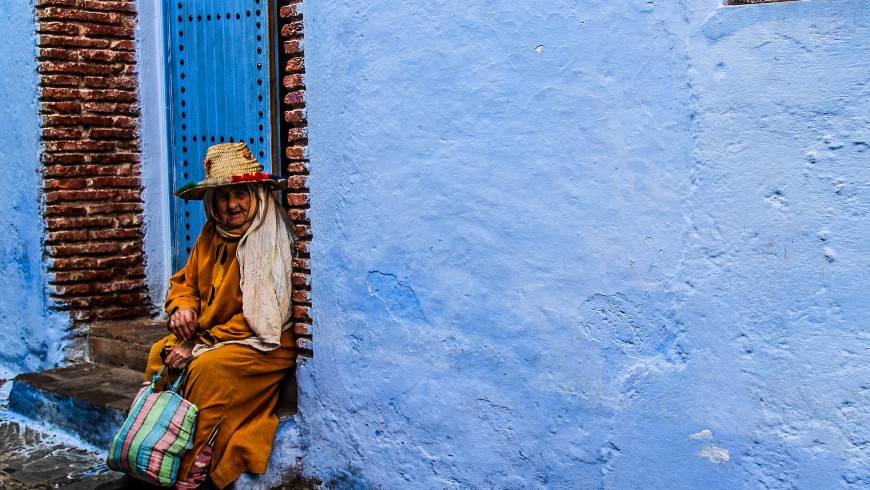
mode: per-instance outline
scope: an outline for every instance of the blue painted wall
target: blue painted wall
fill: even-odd
[[[314,358],[299,368],[305,473],[348,488],[826,488],[870,485],[868,354],[868,219],[869,28],[865,6],[850,0],[809,1],[724,8],[717,1],[563,0],[536,2],[392,1],[306,2],[306,60],[310,131]],[[279,440],[278,455],[299,441]]]
[[[0,101],[0,147],[4,156],[0,160],[0,231],[0,297],[0,378],[7,378],[18,373],[56,365],[63,361],[67,332],[67,320],[51,311],[45,288],[45,269],[42,256],[43,221],[40,210],[39,192],[41,188],[39,154],[40,148],[37,94],[38,85],[35,11],[32,0],[7,0],[0,3]]]

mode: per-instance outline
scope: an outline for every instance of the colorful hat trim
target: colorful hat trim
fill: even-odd
[[[265,185],[271,190],[281,190],[287,188],[287,181],[279,176],[263,172],[263,167],[244,142],[216,144],[209,148],[203,162],[206,178],[198,183],[192,182],[181,187],[174,194],[180,198],[198,200],[203,198],[206,190],[210,188],[245,183],[261,183]]]

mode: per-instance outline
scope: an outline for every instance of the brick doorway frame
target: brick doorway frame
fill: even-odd
[[[155,312],[148,295],[143,223],[141,118],[136,36],[136,0],[37,0],[40,89],[43,195],[45,223],[45,249],[51,297],[59,310],[70,313],[73,337],[83,338],[92,322],[147,317]],[[308,186],[307,129],[305,102],[302,0],[272,0],[273,24],[278,63],[274,71],[276,91],[277,160],[291,187],[282,197],[299,239],[297,243],[298,258],[294,260],[293,329],[299,337],[300,356],[311,356],[311,304],[309,254]]]

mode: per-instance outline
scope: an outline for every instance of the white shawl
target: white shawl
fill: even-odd
[[[196,345],[193,350],[194,357],[228,343],[243,343],[265,352],[279,347],[282,332],[292,326],[292,294],[293,246],[294,236],[288,216],[262,185],[247,184],[252,195],[257,201],[256,213],[251,225],[239,241],[236,253],[240,269],[240,286],[242,293],[242,309],[245,319],[256,336],[245,339],[217,343],[210,347],[202,344]],[[212,192],[207,192],[203,201],[209,218],[214,220]]]

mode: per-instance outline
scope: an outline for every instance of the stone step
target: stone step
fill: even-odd
[[[98,323],[91,326],[88,341],[91,353],[91,360],[95,363],[128,368],[144,373],[150,348],[155,342],[168,334],[164,321],[157,321],[149,319],[138,319]]]
[[[144,381],[143,371],[91,363],[69,367],[19,375],[15,378],[9,397],[9,409],[34,420],[59,427],[63,430],[77,434],[84,440],[98,447],[108,448],[112,439],[122,424],[136,394]]]

